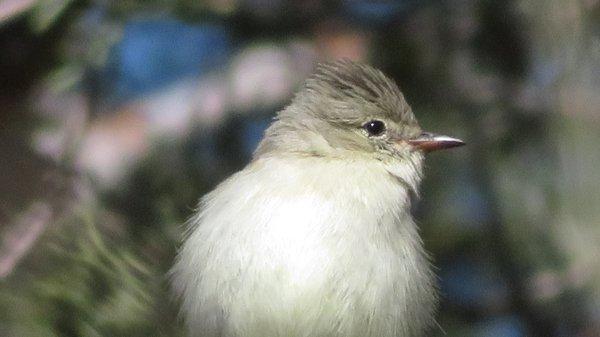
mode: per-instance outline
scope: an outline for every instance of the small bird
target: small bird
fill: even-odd
[[[216,187],[200,201],[198,210],[188,222],[186,236],[171,272],[175,289],[182,301],[182,312],[191,336],[210,337],[397,337],[420,336],[433,323],[437,297],[434,276],[410,211],[412,199],[417,195],[422,176],[424,153],[464,145],[459,139],[423,132],[398,86],[381,72],[365,64],[344,60],[319,65],[288,106],[279,112],[265,133],[249,164]]]

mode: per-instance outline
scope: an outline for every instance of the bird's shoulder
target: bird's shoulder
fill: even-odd
[[[252,162],[242,170],[236,173],[222,183],[213,191],[206,196],[205,201],[209,203],[218,199],[247,201],[284,198],[289,200],[300,199],[310,197],[342,201],[373,199],[383,200],[400,197],[404,192],[403,187],[386,169],[382,164],[372,160],[340,160],[315,157],[288,156],[263,158]]]
[[[202,199],[198,212],[189,223],[191,227],[205,226],[206,230],[221,226],[226,226],[255,228],[259,226],[279,226],[279,223],[308,223],[326,226],[330,221],[343,222],[350,226],[354,223],[367,223],[373,219],[379,219],[387,213],[391,219],[396,214],[403,213],[408,194],[405,188],[376,163],[326,160],[319,158],[287,158],[270,158],[252,162],[244,169],[230,177]]]

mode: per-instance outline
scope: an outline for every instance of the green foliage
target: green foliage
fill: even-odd
[[[51,230],[42,240],[42,247],[20,268],[28,268],[25,276],[22,272],[5,281],[0,290],[0,309],[5,320],[0,331],[3,336],[175,336],[181,334],[175,322],[176,313],[175,304],[168,291],[168,281],[163,270],[151,265],[140,257],[141,253],[136,246],[126,240],[112,238],[100,230],[109,224],[99,225],[96,210],[85,211],[85,215],[67,219],[60,230]],[[108,216],[101,221],[110,221]]]
[[[36,32],[43,32],[50,28],[68,8],[68,7],[74,3],[74,0],[38,0],[32,8],[30,18],[30,22],[32,29]]]

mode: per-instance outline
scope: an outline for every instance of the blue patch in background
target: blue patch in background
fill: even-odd
[[[105,99],[110,103],[115,103],[150,93],[175,82],[190,77],[197,77],[213,69],[224,65],[228,60],[232,52],[231,34],[222,26],[211,24],[198,24],[194,25],[173,19],[146,19],[131,21],[125,25],[122,39],[115,45],[111,51],[107,65],[100,76]]]

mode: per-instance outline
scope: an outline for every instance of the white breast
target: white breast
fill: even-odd
[[[179,255],[173,271],[175,285],[183,300],[183,309],[189,329],[194,336],[260,337],[329,336],[416,336],[430,323],[435,300],[429,269],[413,222],[408,212],[409,202],[406,188],[378,162],[346,161],[305,158],[266,158],[256,161],[221,185],[203,200],[200,211],[190,222],[190,233]]]

